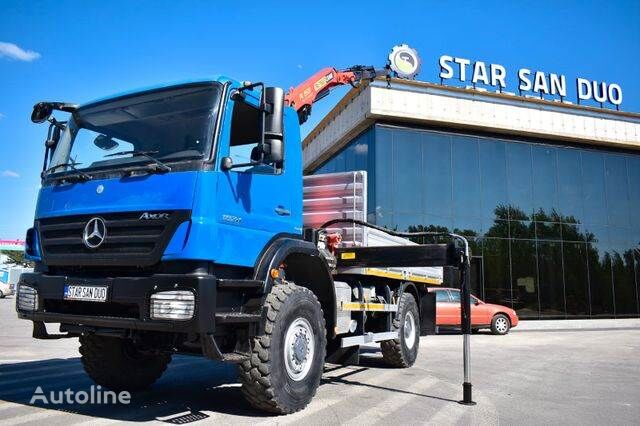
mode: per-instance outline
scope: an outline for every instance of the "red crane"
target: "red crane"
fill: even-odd
[[[317,101],[328,95],[332,88],[342,85],[349,85],[356,87],[360,84],[362,80],[372,80],[379,76],[386,75],[390,72],[388,68],[377,69],[372,66],[366,66],[356,65],[343,70],[338,70],[332,67],[322,69],[297,86],[291,87],[285,97],[285,104],[296,109],[299,119],[300,124],[305,123],[311,112],[312,104]]]

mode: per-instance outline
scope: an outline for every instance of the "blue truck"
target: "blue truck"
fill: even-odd
[[[320,383],[324,362],[357,363],[359,345],[380,341],[384,360],[394,367],[410,367],[418,355],[419,336],[434,332],[435,300],[425,287],[441,280],[386,268],[459,266],[464,261],[465,249],[457,242],[432,244],[394,243],[372,246],[341,243],[341,235],[330,231],[340,223],[406,237],[353,218],[336,217],[317,227],[303,225],[303,170],[300,125],[310,113],[311,102],[302,100],[312,87],[313,99],[322,97],[330,82],[341,80],[327,68],[297,92],[221,77],[154,87],[104,98],[80,106],[61,102],[37,102],[31,121],[49,125],[34,225],[26,234],[26,256],[35,263],[35,271],[21,275],[16,304],[19,318],[32,321],[34,338],[79,337],[83,367],[95,382],[110,389],[133,391],[149,387],[162,375],[174,354],[189,354],[237,364],[244,396],[256,408],[282,414],[298,411],[308,404]],[[360,67],[348,70],[355,76],[349,83],[380,75]],[[60,323],[60,334],[49,334],[44,323]],[[310,205],[322,204],[322,196]]]

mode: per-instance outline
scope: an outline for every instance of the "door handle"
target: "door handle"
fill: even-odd
[[[275,208],[275,211],[278,215],[283,216],[288,216],[291,214],[290,210],[287,209],[282,206],[279,206]]]

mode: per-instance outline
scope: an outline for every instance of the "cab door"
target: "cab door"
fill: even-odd
[[[247,93],[246,102],[229,100],[227,116],[225,120],[225,131],[221,133],[220,144],[217,156],[217,166],[220,170],[217,183],[216,216],[219,232],[217,249],[220,254],[218,262],[234,265],[253,266],[263,248],[278,234],[301,234],[302,181],[300,161],[285,141],[284,167],[279,168],[266,164],[251,164],[251,153],[261,140],[261,114],[257,107],[258,97]],[[220,163],[223,157],[229,157],[235,166],[246,165],[222,171]],[[295,138],[287,136],[293,145]]]

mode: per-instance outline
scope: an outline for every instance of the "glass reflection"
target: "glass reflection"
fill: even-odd
[[[324,173],[351,170],[367,170],[369,174],[369,220],[391,229],[414,231],[453,231],[469,237],[476,260],[474,284],[487,301],[512,306],[524,317],[563,317],[638,316],[639,291],[640,222],[631,220],[640,209],[640,156],[589,149],[582,149],[426,130],[395,127],[377,124],[361,134],[314,173]],[[416,242],[429,242],[435,240],[421,239]]]

